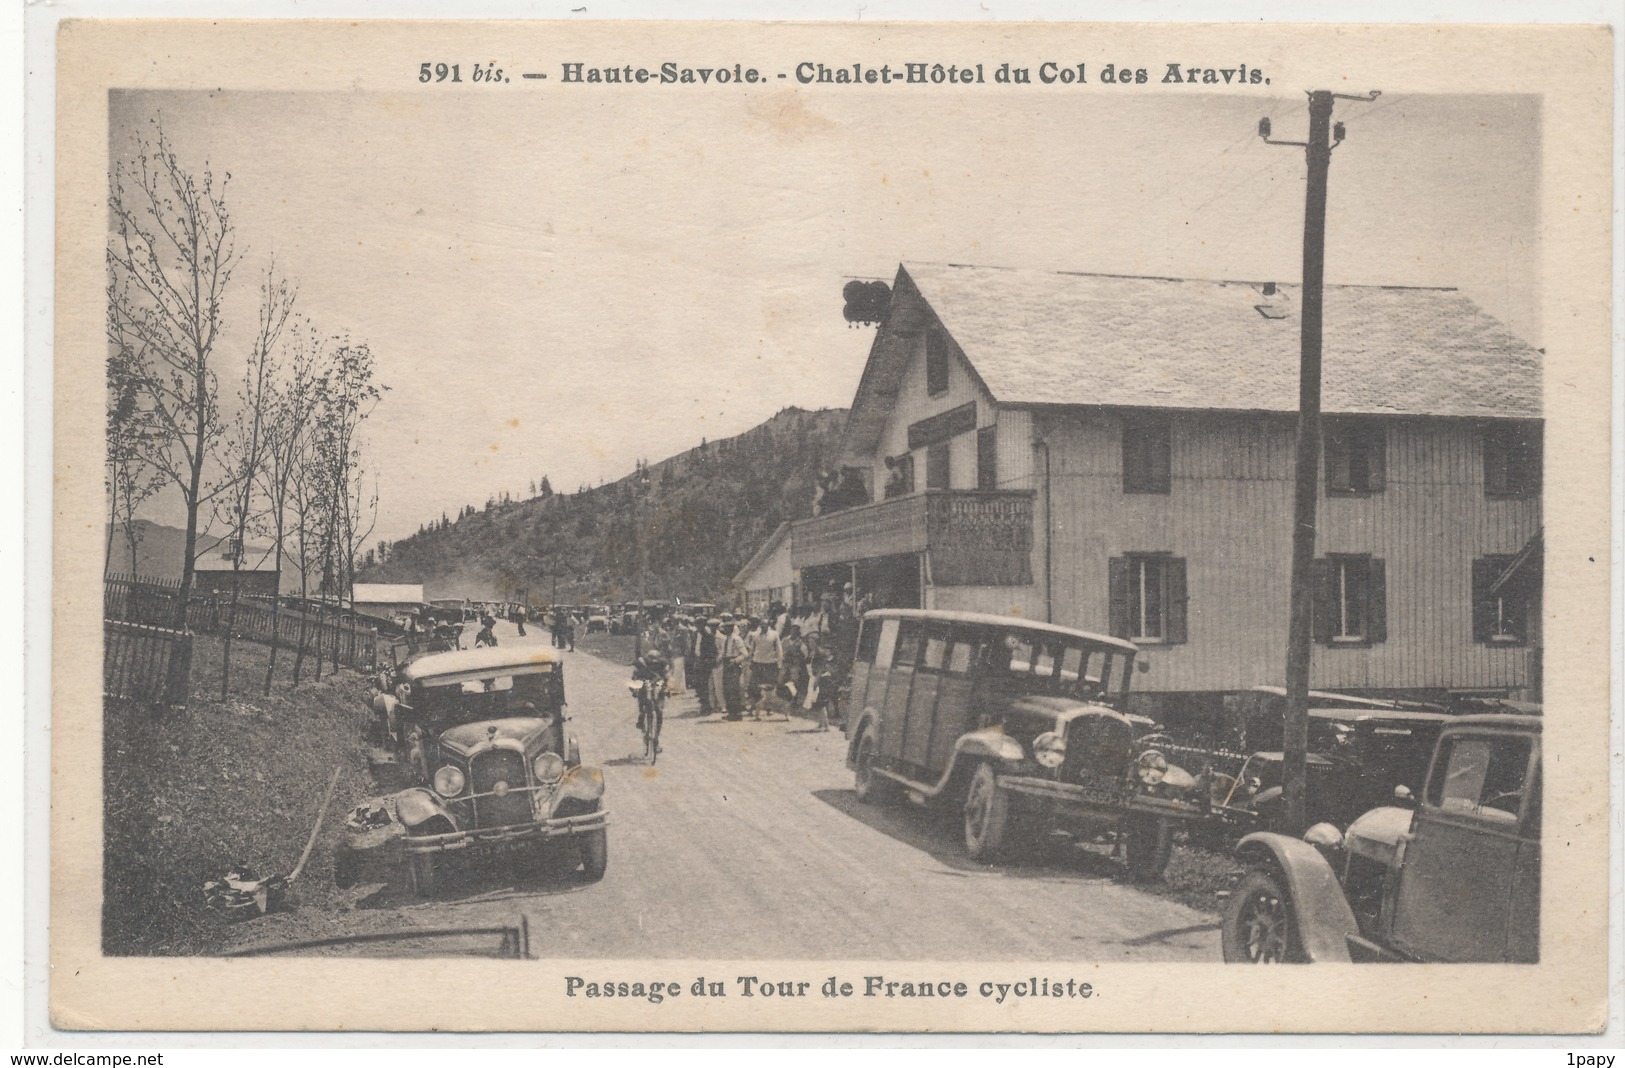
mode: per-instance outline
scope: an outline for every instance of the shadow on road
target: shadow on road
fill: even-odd
[[[1091,881],[1106,879],[1127,881],[1125,869],[1105,854],[1086,847],[1062,832],[1007,847],[1007,858],[995,864],[982,864],[970,859],[964,852],[959,808],[948,805],[924,807],[902,802],[871,805],[859,801],[852,790],[813,790],[813,796],[837,811],[904,844],[928,854],[950,871],[942,874],[996,874],[1010,878]]]
[[[421,904],[469,904],[501,900],[508,897],[553,896],[578,892],[593,887],[578,872],[574,850],[565,845],[546,854],[528,854],[515,851],[443,858],[437,868],[437,886],[433,896],[425,898],[416,896],[404,879],[387,884],[354,903],[357,909],[388,909]]]

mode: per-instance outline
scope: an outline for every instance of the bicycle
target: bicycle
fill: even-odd
[[[637,696],[639,704],[641,725],[645,748],[645,757],[651,766],[656,763],[660,749],[659,740],[663,717],[663,692],[664,680],[652,679],[643,681],[638,687]]]

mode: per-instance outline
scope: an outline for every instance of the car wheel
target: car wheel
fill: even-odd
[[[966,850],[971,859],[981,862],[991,861],[997,857],[1004,843],[1009,813],[1009,799],[1005,791],[998,786],[993,767],[983,762],[977,767],[966,793],[964,808],[964,833]]]
[[[596,882],[602,879],[607,869],[608,858],[607,845],[607,830],[603,828],[586,833],[582,836],[579,846],[584,881]]]
[[[1304,959],[1299,948],[1294,916],[1290,898],[1274,875],[1264,870],[1250,870],[1230,898],[1224,913],[1221,938],[1223,958],[1227,963],[1301,963]]]
[[[408,871],[412,890],[415,895],[421,897],[430,897],[434,895],[438,882],[438,866],[435,856],[430,853],[417,853],[410,856],[408,862]]]
[[[878,755],[878,737],[871,723],[865,727],[859,739],[855,755],[854,788],[857,798],[866,804],[879,804],[887,799],[889,781],[875,770],[874,765]]]
[[[1148,880],[1160,877],[1170,861],[1173,843],[1173,825],[1171,821],[1154,816],[1136,816],[1125,821],[1126,846],[1125,851],[1127,868],[1134,878]]]

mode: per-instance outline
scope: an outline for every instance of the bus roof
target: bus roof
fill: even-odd
[[[1020,617],[971,612],[911,609],[877,609],[865,613],[864,619],[900,618],[951,624],[983,626],[1045,634],[1076,640],[1080,639],[1099,645],[1109,646],[1130,653],[1138,653],[1138,647],[1129,641],[1039,621],[1028,620]]]

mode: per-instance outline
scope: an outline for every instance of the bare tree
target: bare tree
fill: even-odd
[[[154,463],[155,453],[162,448],[162,437],[153,424],[151,412],[143,406],[139,368],[129,347],[118,344],[111,330],[109,340],[114,342],[107,363],[106,482],[109,498],[109,512],[104,573],[111,571],[114,533],[122,526],[129,552],[131,575],[139,571],[137,555],[141,536],[134,517],[141,505],[161,488],[165,479]]]
[[[303,558],[291,550],[302,543],[295,540],[296,528],[289,524],[296,519],[299,495],[295,477],[308,450],[311,423],[318,398],[319,368],[324,344],[307,322],[292,338],[290,359],[272,388],[265,433],[266,456],[260,475],[272,537],[276,572],[281,576],[290,558],[299,560],[301,598],[306,594]],[[281,634],[280,596],[273,600],[269,659],[264,682],[264,694],[271,692]],[[302,625],[299,642],[302,649],[305,633]]]
[[[275,401],[276,383],[280,370],[275,351],[298,296],[295,288],[276,276],[274,262],[266,271],[261,288],[261,299],[255,334],[237,400],[237,408],[222,442],[223,464],[215,501],[229,532],[228,547],[231,551],[232,579],[223,644],[221,697],[224,701],[229,691],[232,644],[237,622],[243,564],[249,531],[261,515],[261,483],[268,455],[267,431]]]
[[[106,255],[109,272],[109,331],[129,353],[143,400],[166,444],[152,454],[156,469],[179,489],[186,512],[182,589],[184,599],[193,583],[201,506],[210,499],[204,473],[222,434],[218,405],[215,348],[223,327],[223,300],[238,258],[225,196],[229,173],[217,183],[206,163],[200,175],[181,163],[155,119],[154,140],[141,139],[135,161],[114,166],[109,197],[111,231]]]

